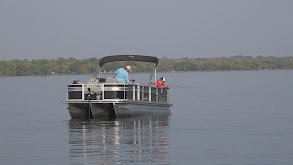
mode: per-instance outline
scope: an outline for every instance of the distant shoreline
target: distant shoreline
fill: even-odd
[[[247,56],[234,56],[232,57],[201,58],[185,58],[175,59],[161,58],[157,67],[157,72],[205,72],[240,71],[276,70],[293,70],[293,57],[267,57],[259,56],[255,57]],[[61,75],[90,75],[96,72],[99,61],[97,58],[93,58],[78,60],[71,57],[70,59],[60,58],[53,60],[44,59],[38,60],[20,60],[0,61],[0,77],[23,76],[38,76]],[[114,73],[116,69],[128,65],[133,66],[133,73],[146,73],[152,71],[152,65],[149,63],[137,63],[120,61],[107,64],[101,68],[101,72]]]
[[[221,71],[222,70],[214,71],[181,71],[165,72],[156,72],[159,73],[187,73],[204,72],[245,72],[249,71],[253,72],[272,71],[293,71],[293,69],[277,69],[275,70],[237,70]],[[46,76],[80,76],[93,76],[93,74],[49,74],[47,75],[37,75],[15,76],[0,76],[0,78],[9,77],[36,77],[41,76],[39,77]],[[129,74],[146,74],[150,72],[148,72],[133,72]],[[101,75],[109,74],[113,74],[114,76],[114,73],[101,73]]]

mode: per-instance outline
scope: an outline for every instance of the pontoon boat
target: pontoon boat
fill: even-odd
[[[75,81],[67,86],[67,99],[62,102],[67,104],[71,118],[76,119],[111,118],[122,118],[143,115],[170,114],[170,107],[173,105],[169,103],[168,96],[168,89],[158,87],[152,83],[153,76],[155,78],[154,82],[157,80],[156,69],[158,62],[158,57],[135,55],[114,55],[103,57],[100,61],[97,71],[94,77],[90,78],[87,83],[79,83]],[[101,78],[101,68],[104,64],[117,61],[133,61],[150,62],[154,64],[152,72],[148,83],[134,83],[133,81],[129,83],[117,83],[115,77],[111,77]]]

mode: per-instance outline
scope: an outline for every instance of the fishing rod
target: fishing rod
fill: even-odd
[[[183,86],[175,86],[177,85],[174,86],[172,85],[173,83],[176,79],[176,78],[172,80],[170,84],[170,87],[174,87],[183,88],[199,88],[201,87],[197,87]]]
[[[201,87],[196,87],[184,86],[171,86],[171,87],[184,88],[199,88]]]

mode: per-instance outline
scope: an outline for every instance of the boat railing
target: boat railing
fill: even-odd
[[[168,89],[160,88],[154,85],[149,85],[145,84],[145,85],[137,83],[99,83],[97,84],[69,84],[67,90],[67,100],[88,100],[111,101],[127,101],[125,100],[131,101],[136,101],[157,102],[168,102]]]

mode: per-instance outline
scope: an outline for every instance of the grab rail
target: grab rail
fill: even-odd
[[[105,83],[101,84],[69,84],[67,90],[67,100],[101,100],[105,101],[124,100],[140,101],[157,102],[168,102],[168,90],[153,85],[133,84],[110,83],[105,84]]]

